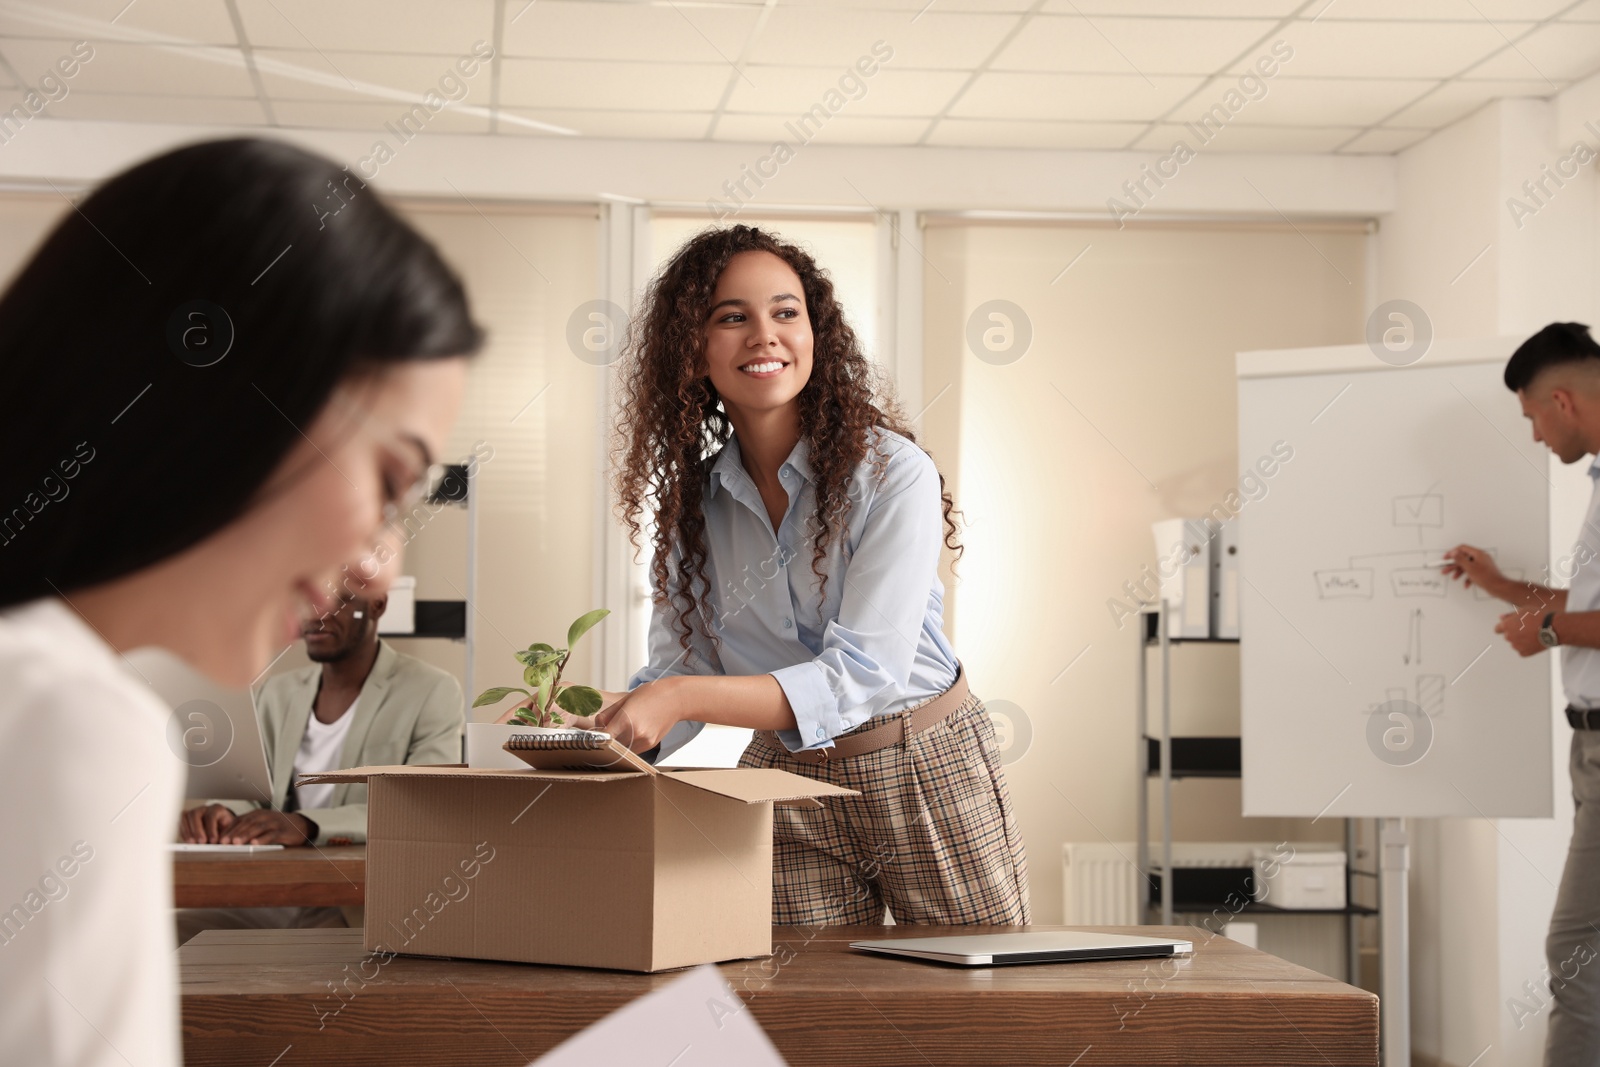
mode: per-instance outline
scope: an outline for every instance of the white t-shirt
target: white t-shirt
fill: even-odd
[[[353,719],[358,698],[334,722],[324,724],[317,718],[313,709],[293,762],[293,780],[297,781],[301,775],[325,772],[339,769],[343,745]],[[295,785],[299,810],[307,810],[328,807],[335,787],[334,783]]]
[[[0,611],[0,843],[0,1059],[18,1064],[171,1067],[181,1064],[170,842],[174,839],[186,781],[186,767],[166,742],[170,710],[78,615],[58,599],[48,598]]]

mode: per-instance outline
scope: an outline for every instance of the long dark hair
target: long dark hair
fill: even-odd
[[[622,378],[623,399],[614,460],[619,514],[638,549],[648,511],[654,514],[651,573],[654,604],[667,610],[685,651],[696,629],[715,644],[702,503],[707,458],[728,442],[733,427],[702,364],[706,324],[718,279],[735,254],[765,251],[783,260],[800,278],[813,335],[813,371],[798,400],[800,430],[814,474],[816,508],[810,519],[812,567],[822,593],[827,585],[821,565],[831,544],[842,535],[852,505],[848,482],[864,460],[881,469],[888,457],[872,443],[877,431],[890,431],[915,442],[916,438],[889,389],[873,369],[845,315],[828,275],[805,250],[756,227],[741,225],[703,230],[678,250],[650,285],[630,335]],[[946,546],[961,555],[954,505],[939,474]],[[675,574],[670,561],[675,547],[680,555]]]
[[[156,157],[111,178],[61,220],[0,299],[0,607],[130,574],[196,544],[242,513],[342,381],[398,362],[468,355],[483,343],[459,279],[430,244],[345,167],[284,143],[256,138],[193,144]]]

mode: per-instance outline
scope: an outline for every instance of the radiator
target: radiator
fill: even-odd
[[[1153,920],[1141,916],[1138,905],[1141,879],[1136,868],[1136,842],[1067,843],[1063,847],[1064,924],[1076,926],[1143,925]],[[1349,981],[1345,973],[1345,918],[1337,915],[1304,915],[1246,912],[1234,917],[1224,908],[1215,913],[1176,913],[1173,921],[1221,932],[1228,921],[1244,921],[1256,924],[1259,949],[1337,979]],[[1173,843],[1173,866],[1250,867],[1253,848],[1273,849],[1279,842]],[[1154,848],[1151,859],[1156,863],[1159,848]],[[1314,850],[1316,844],[1296,847]]]

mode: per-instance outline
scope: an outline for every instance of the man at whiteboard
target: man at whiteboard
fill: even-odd
[[[1567,718],[1574,729],[1570,766],[1577,815],[1547,939],[1547,978],[1552,996],[1545,1059],[1547,1067],[1600,1064],[1600,836],[1600,461],[1598,457],[1588,470],[1596,485],[1575,549],[1552,568],[1554,580],[1570,579],[1569,590],[1506,577],[1486,550],[1463,543],[1446,553],[1445,573],[1511,604],[1516,610],[1502,615],[1494,629],[1523,657],[1559,647]],[[1552,323],[1521,345],[1509,360],[1504,373],[1505,385],[1517,394],[1535,437],[1568,465],[1600,451],[1600,349],[1584,324]]]

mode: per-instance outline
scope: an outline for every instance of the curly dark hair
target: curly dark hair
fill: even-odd
[[[806,251],[761,229],[741,224],[704,230],[683,245],[650,284],[629,333],[622,376],[621,414],[613,456],[619,515],[639,551],[646,509],[655,507],[651,573],[654,604],[672,611],[673,626],[686,653],[696,628],[715,646],[702,500],[709,459],[729,440],[733,427],[702,364],[708,319],[718,279],[734,255],[760,250],[781,258],[800,278],[813,336],[813,371],[797,398],[801,439],[808,443],[817,510],[809,520],[813,546],[812,570],[826,590],[821,564],[831,543],[842,536],[851,505],[849,481],[857,466],[870,458],[881,478],[888,455],[872,445],[876,431],[890,431],[915,442],[915,435],[845,319],[829,276]],[[960,556],[954,505],[940,473],[945,545]],[[672,549],[678,549],[678,593],[671,595]]]

